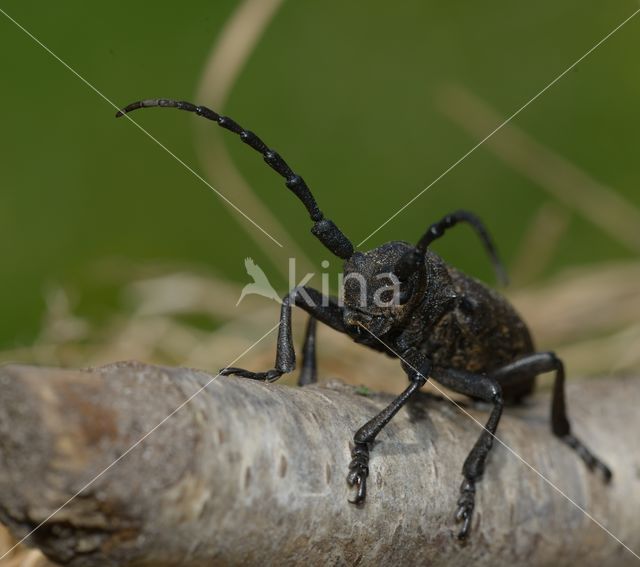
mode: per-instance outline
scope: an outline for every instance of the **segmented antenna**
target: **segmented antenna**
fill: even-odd
[[[128,105],[116,113],[116,118],[128,113],[142,108],[159,107],[175,108],[193,113],[215,122],[220,126],[238,135],[243,142],[262,155],[265,163],[285,179],[285,184],[305,206],[314,224],[311,231],[333,254],[346,260],[354,253],[353,245],[331,220],[325,218],[318,206],[309,188],[303,178],[295,173],[278,153],[268,147],[256,134],[243,128],[231,118],[221,115],[209,108],[196,105],[186,101],[179,101],[168,99],[149,99],[135,102]]]

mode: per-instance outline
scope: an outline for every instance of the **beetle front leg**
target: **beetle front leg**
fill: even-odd
[[[304,287],[295,289],[285,296],[282,301],[278,334],[275,367],[269,370],[261,372],[255,372],[236,367],[228,367],[220,370],[220,375],[236,375],[241,377],[270,382],[274,382],[284,374],[294,370],[296,363],[295,353],[292,340],[291,319],[291,305],[294,304],[302,308],[310,314],[313,318],[317,319],[340,332],[346,332],[342,319],[342,311],[336,302],[323,296],[320,292],[311,288]]]
[[[355,498],[349,501],[354,504],[361,504],[366,499],[366,481],[369,474],[369,446],[384,427],[405,404],[414,393],[426,383],[430,368],[430,361],[419,351],[412,349],[401,356],[403,369],[411,382],[407,388],[383,410],[358,430],[354,436],[354,446],[351,453],[352,459],[349,465],[349,472],[346,481],[352,486],[357,486],[357,492]]]
[[[230,375],[234,375],[251,379],[269,382],[273,382],[280,378],[282,374],[290,372],[294,370],[296,361],[294,348],[292,343],[291,332],[291,293],[285,296],[282,301],[278,333],[275,368],[261,372],[255,372],[236,367],[228,367],[220,370],[220,374],[225,376]]]

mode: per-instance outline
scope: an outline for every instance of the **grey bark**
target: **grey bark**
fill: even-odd
[[[464,459],[479,434],[479,426],[449,402],[423,395],[408,409],[403,409],[380,436],[372,452],[368,499],[361,509],[346,502],[352,494],[345,481],[352,433],[390,400],[390,395],[359,395],[352,387],[334,383],[300,389],[220,376],[27,539],[55,561],[72,565],[377,565],[402,563],[428,565],[634,565],[639,561],[583,513],[499,443],[494,448],[479,490],[470,541],[459,543],[453,515]],[[19,538],[28,533],[212,378],[196,370],[121,363],[82,372],[20,366],[0,367],[0,519]],[[614,469],[614,480],[608,487],[590,473],[575,454],[549,434],[547,397],[541,394],[524,408],[505,412],[497,436],[637,553],[640,540],[640,384],[629,378],[576,383],[569,387],[569,408],[576,432]],[[484,424],[487,413],[470,406],[469,412]]]

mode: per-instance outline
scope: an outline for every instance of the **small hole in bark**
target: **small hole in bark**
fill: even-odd
[[[247,467],[245,471],[245,475],[244,484],[245,488],[248,488],[251,482],[252,478],[251,468]]]
[[[330,484],[332,476],[331,465],[328,463],[326,463],[325,468],[325,473],[326,483],[329,484]]]
[[[286,457],[283,455],[281,455],[279,466],[279,475],[280,477],[284,477],[286,475],[288,463]]]

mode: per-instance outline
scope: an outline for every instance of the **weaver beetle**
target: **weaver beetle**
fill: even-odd
[[[455,518],[461,525],[458,537],[465,538],[469,533],[474,506],[476,483],[481,477],[505,403],[517,403],[532,392],[537,374],[555,370],[551,409],[551,427],[553,434],[575,450],[590,469],[599,471],[608,483],[612,471],[572,434],[566,410],[564,389],[565,375],[563,363],[553,352],[536,352],[528,328],[510,304],[499,294],[447,264],[428,246],[459,222],[469,223],[477,233],[491,258],[500,279],[505,280],[505,273],[489,234],[480,220],[470,212],[458,211],[429,226],[416,245],[394,240],[367,252],[357,251],[339,228],[322,213],[303,178],[296,174],[279,154],[268,147],[261,139],[232,120],[208,108],[183,101],[154,99],[135,102],[120,110],[116,116],[146,107],[171,107],[195,113],[238,135],[243,142],[261,154],[268,165],[285,179],[285,184],[305,206],[313,223],[311,231],[332,254],[344,260],[344,280],[343,301],[325,297],[309,286],[292,290],[282,300],[275,367],[260,373],[233,367],[223,368],[220,373],[271,382],[295,369],[295,357],[291,329],[291,305],[297,305],[309,314],[303,348],[303,361],[299,384],[305,385],[316,381],[315,335],[317,320],[344,334],[358,343],[398,359],[409,380],[409,386],[382,411],[355,432],[347,482],[356,489],[354,504],[362,504],[366,497],[370,446],[384,427],[429,377],[454,391],[492,404],[493,408],[485,427],[463,465],[463,478]],[[395,301],[381,307],[372,298],[384,292],[384,274],[394,276],[399,290]],[[366,293],[347,276],[356,274],[366,283]]]

